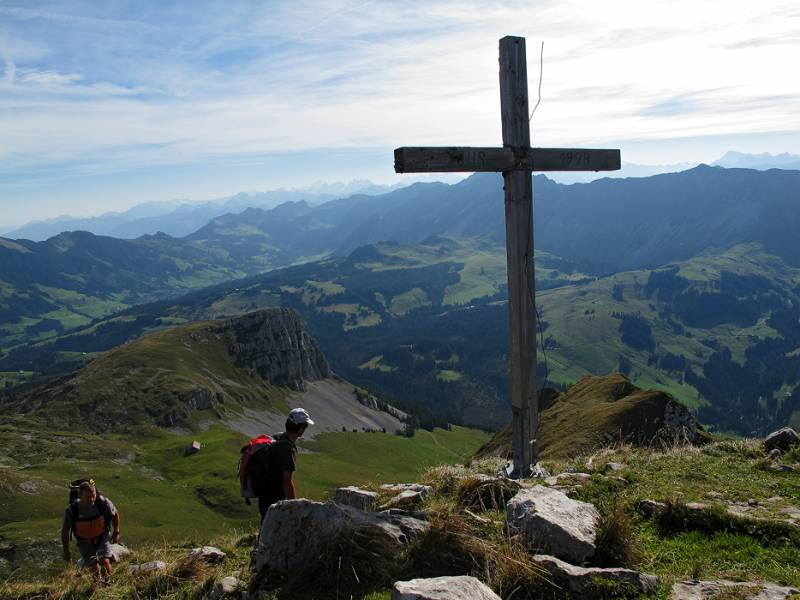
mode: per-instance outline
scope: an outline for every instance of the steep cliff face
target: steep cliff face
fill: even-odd
[[[170,427],[185,424],[196,411],[205,411],[205,418],[224,419],[252,402],[274,404],[291,391],[304,391],[306,381],[318,381],[331,376],[330,366],[315,340],[306,333],[297,314],[291,309],[268,309],[229,319],[188,324],[162,330],[110,351],[74,374],[53,382],[27,390],[0,408],[13,412],[36,413],[37,417],[60,424],[78,423],[94,430],[124,431],[151,425]]]
[[[257,312],[224,321],[211,331],[218,332],[230,331],[236,340],[228,346],[237,367],[255,371],[261,378],[279,386],[285,386],[298,391],[304,390],[304,381],[314,381],[326,378],[331,374],[330,366],[315,340],[305,331],[296,313],[290,309],[273,309]]]

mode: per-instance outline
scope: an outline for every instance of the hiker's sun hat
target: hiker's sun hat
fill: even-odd
[[[314,425],[314,421],[310,417],[309,413],[305,409],[301,408],[296,408],[291,410],[288,416],[288,420],[296,424],[301,424]]]

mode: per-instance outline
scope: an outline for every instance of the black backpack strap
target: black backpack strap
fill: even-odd
[[[70,502],[68,509],[70,516],[71,520],[70,535],[70,540],[75,536],[76,524],[79,516],[78,501],[77,499]]]
[[[106,531],[110,531],[112,524],[112,514],[110,510],[108,501],[105,497],[98,494],[97,499],[96,497],[95,505],[104,519],[104,524]]]

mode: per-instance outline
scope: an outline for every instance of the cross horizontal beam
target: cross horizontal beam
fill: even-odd
[[[616,149],[535,148],[514,147],[402,147],[395,149],[395,172],[400,173],[443,172],[500,172],[523,171],[606,171],[619,170],[621,166],[620,151]]]

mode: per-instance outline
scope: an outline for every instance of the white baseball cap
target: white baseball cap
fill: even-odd
[[[288,416],[288,420],[296,424],[301,424],[314,425],[314,421],[310,417],[309,413],[305,409],[301,408],[296,408],[291,410]]]

